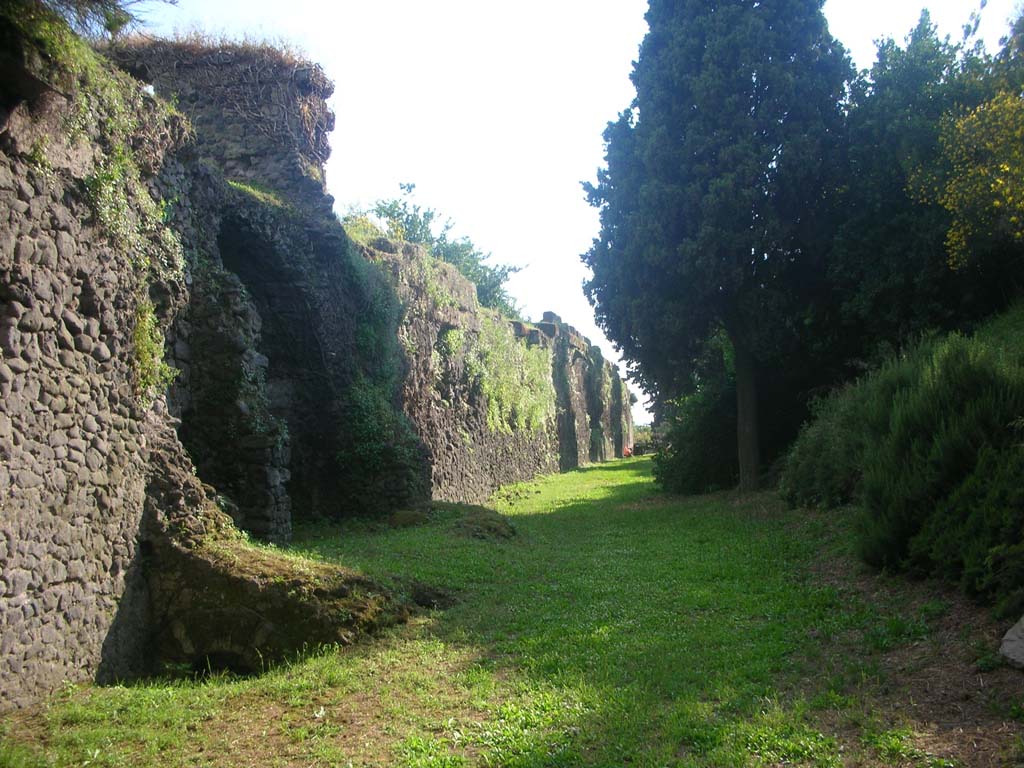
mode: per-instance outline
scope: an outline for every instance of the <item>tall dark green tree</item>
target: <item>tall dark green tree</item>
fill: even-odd
[[[622,350],[643,386],[660,397],[672,397],[692,387],[696,360],[715,333],[724,330],[734,349],[737,392],[737,429],[741,489],[756,487],[759,467],[757,392],[759,374],[804,322],[824,271],[822,258],[841,155],[844,95],[853,71],[842,47],[831,37],[818,0],[652,0],[646,17],[649,25],[632,78],[637,91],[636,101],[605,131],[607,166],[587,189],[590,202],[601,209],[601,233],[583,259],[594,275],[585,287],[601,325]]]

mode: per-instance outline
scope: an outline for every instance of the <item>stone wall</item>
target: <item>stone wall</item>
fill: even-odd
[[[154,86],[158,94],[173,101],[196,129],[195,149],[200,158],[211,162],[229,179],[267,187],[308,208],[330,214],[334,200],[325,193],[324,165],[330,153],[328,138],[336,119],[325,103],[335,87],[318,65],[266,45],[189,43],[140,38],[112,48],[105,53],[139,79]]]
[[[108,680],[144,669],[148,605],[138,539],[148,475],[149,441],[153,423],[167,416],[141,387],[136,332],[152,306],[163,324],[181,303],[184,286],[173,245],[149,236],[139,218],[143,186],[100,187],[111,141],[112,104],[95,100],[96,122],[73,131],[66,128],[78,105],[57,72],[25,69],[43,82],[58,81],[60,88],[28,92],[6,91],[0,124],[0,446],[0,707],[22,704],[39,691],[93,674]],[[185,140],[184,123],[166,119],[156,102],[128,85],[128,78],[112,80],[114,87],[127,86],[118,103],[133,112],[138,129],[156,140],[137,156],[144,167],[158,165],[165,151]],[[104,225],[94,203],[113,190],[133,231],[113,233]],[[0,17],[0,38],[30,59],[30,49]],[[145,250],[141,255],[121,246],[127,236]]]
[[[332,517],[371,513],[425,502],[430,497],[426,455],[399,406],[404,361],[396,337],[400,308],[392,290],[351,244],[331,211],[332,199],[324,193],[322,165],[329,153],[326,136],[335,121],[325,102],[333,87],[317,66],[266,47],[222,44],[212,48],[159,41],[136,41],[109,51],[116,61],[153,86],[158,95],[174,99],[196,125],[194,178],[210,171],[216,192],[198,202],[200,219],[191,226],[195,247],[186,249],[194,277],[189,303],[173,328],[176,364],[188,372],[172,393],[172,407],[182,420],[181,434],[203,477],[218,488],[238,525],[266,540],[287,541],[293,516]],[[210,188],[211,180],[201,179],[199,189]]]
[[[358,254],[328,211],[331,202],[322,189],[322,163],[328,153],[325,136],[333,120],[323,101],[332,89],[318,68],[269,50],[227,45],[208,50],[182,43],[146,41],[113,50],[115,59],[179,104],[195,122],[197,155],[229,179],[255,183],[255,188],[237,186],[205,230],[217,233],[204,239],[190,302],[175,329],[191,359],[179,362],[190,372],[173,401],[181,404],[182,435],[203,474],[236,505],[231,509],[237,523],[264,538],[288,539],[287,507],[297,516],[351,515],[415,503],[427,497],[480,502],[501,484],[614,456],[610,386],[617,379],[587,340],[566,326],[551,335],[518,327],[524,346],[541,345],[552,354],[557,406],[549,423],[524,429],[487,423],[491,401],[467,365],[485,319],[472,287],[455,270],[401,244],[383,242]],[[383,265],[390,287],[374,285],[373,265]],[[455,351],[443,344],[453,330],[465,343]],[[292,119],[300,113],[316,116],[305,128]],[[373,317],[382,308],[395,317]],[[238,444],[254,452],[239,456]],[[399,336],[401,350],[388,349]]]
[[[247,545],[213,501],[216,491],[201,481],[178,438],[163,392],[167,376],[164,341],[195,280],[184,251],[200,246],[207,215],[196,214],[217,190],[216,179],[194,161],[187,122],[126,75],[110,69],[34,2],[12,2],[0,8],[0,274],[0,709],[27,704],[66,680],[132,678],[167,660],[199,663],[216,657],[241,668],[256,658],[279,658],[320,642],[346,642],[364,629],[400,618],[405,609],[368,581],[328,567],[315,574]],[[188,332],[171,339],[186,380],[191,374]]]
[[[633,443],[631,405],[628,388],[613,366],[603,358],[601,351],[571,326],[563,323],[556,313],[546,312],[537,327],[551,342],[554,355],[553,377],[558,400],[557,425],[560,470],[565,470],[628,455]]]
[[[0,448],[0,709],[27,703],[65,680],[131,678],[164,661],[204,663],[211,659],[242,669],[324,642],[346,642],[364,630],[402,618],[405,608],[369,581],[333,568],[306,568],[247,545],[231,522],[269,540],[287,541],[293,516],[364,514],[441,499],[481,501],[499,484],[607,458],[626,444],[628,409],[616,406],[614,374],[585,339],[553,318],[537,326],[512,322],[479,308],[473,287],[453,270],[408,247],[385,243],[363,253],[348,240],[323,191],[322,163],[332,117],[323,102],[331,87],[317,67],[278,54],[231,46],[208,50],[158,42],[111,52],[125,67],[179,101],[196,126],[122,72],[116,72],[70,35],[33,35],[41,6],[27,0],[0,7]]]
[[[207,243],[191,297],[178,328],[189,336],[190,381],[181,412],[183,440],[195,457],[201,472],[237,505],[236,521],[250,532],[280,541],[289,538],[289,508],[298,516],[334,517],[373,513],[425,502],[429,497],[427,458],[397,406],[405,363],[396,336],[399,310],[397,300],[381,275],[353,249],[337,220],[311,217],[298,210],[269,203],[247,191],[229,188],[221,199],[216,234]]]
[[[403,408],[428,453],[431,470],[431,492],[434,499],[477,503],[485,501],[499,486],[557,470],[558,440],[555,418],[555,398],[551,380],[550,344],[547,338],[520,323],[513,323],[478,305],[475,286],[459,274],[452,265],[436,261],[417,246],[379,241],[365,251],[369,259],[385,266],[405,309],[399,332],[408,360],[402,395]],[[488,400],[486,376],[499,375],[505,352],[507,365],[532,348],[540,348],[548,358],[543,380],[522,378],[518,383],[527,401],[536,406],[539,417],[528,425],[495,417],[499,410]]]

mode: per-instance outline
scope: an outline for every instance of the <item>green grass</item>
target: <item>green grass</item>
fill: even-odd
[[[340,526],[298,526],[294,549],[402,585],[413,579],[452,592],[459,602],[444,612],[430,612],[353,648],[327,648],[256,678],[164,681],[132,686],[68,688],[32,719],[7,718],[7,729],[13,765],[172,766],[240,765],[467,766],[840,766],[853,749],[867,764],[931,765],[931,756],[916,748],[907,724],[860,717],[869,709],[872,686],[884,681],[880,653],[923,639],[944,607],[934,602],[906,615],[883,600],[869,605],[850,591],[821,584],[811,573],[817,552],[837,545],[824,517],[789,513],[769,494],[741,500],[727,494],[685,498],[660,495],[654,490],[647,460],[640,457],[507,488],[494,501],[518,530],[513,540],[484,540],[460,534],[458,507],[440,506],[425,525],[394,530],[379,523],[353,522]],[[826,724],[843,721],[845,733]]]
[[[235,180],[227,180],[228,185],[236,190],[249,196],[260,203],[280,209],[285,210],[291,210],[291,205],[284,199],[280,193],[268,187],[251,182],[243,182]]]

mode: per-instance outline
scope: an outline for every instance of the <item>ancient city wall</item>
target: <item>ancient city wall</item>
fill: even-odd
[[[414,247],[384,241],[360,248],[347,238],[324,192],[322,167],[333,117],[323,102],[332,87],[316,66],[268,50],[155,43],[108,52],[135,77],[116,71],[68,33],[39,33],[40,5],[26,0],[0,12],[0,400],[0,709],[24,704],[66,680],[131,678],[167,662],[218,663],[241,670],[321,642],[348,642],[362,631],[402,618],[406,607],[366,579],[331,568],[305,569],[246,544],[237,527],[266,540],[287,542],[295,517],[360,515],[427,504],[431,498],[480,502],[501,484],[622,454],[630,442],[628,392],[597,350],[553,315],[538,325],[510,321],[478,306],[472,284]]]

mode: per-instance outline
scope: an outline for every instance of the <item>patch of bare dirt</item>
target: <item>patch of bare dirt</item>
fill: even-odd
[[[855,693],[865,704],[864,711],[853,713],[841,710],[821,714],[822,729],[835,733],[848,747],[846,766],[942,766],[944,759],[961,768],[1007,768],[1024,765],[1024,673],[1001,663],[997,654],[1000,639],[1012,622],[995,620],[984,606],[980,606],[946,584],[935,581],[914,581],[875,572],[851,557],[828,552],[812,571],[812,582],[835,588],[843,599],[858,599],[910,621],[926,622],[928,629],[920,639],[899,643],[887,650],[871,649],[863,633],[853,632],[833,640],[827,648],[822,669],[839,670],[850,655],[862,657],[877,667],[856,685]],[[887,755],[866,743],[866,732],[900,728],[909,731],[907,756]]]

